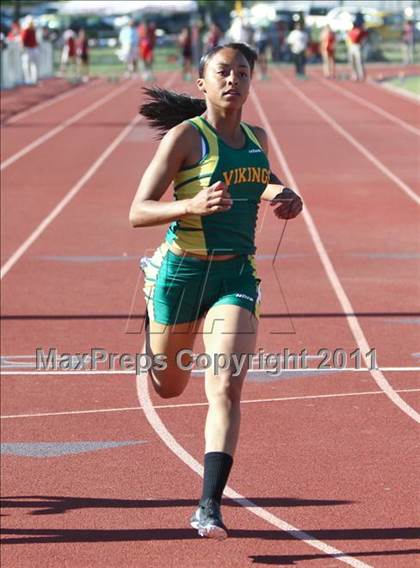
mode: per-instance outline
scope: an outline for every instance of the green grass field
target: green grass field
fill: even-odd
[[[104,76],[113,77],[121,75],[125,70],[123,63],[119,59],[117,55],[117,48],[103,47],[105,48],[90,48],[90,74],[93,76]],[[177,59],[178,53],[175,48],[160,48],[155,50],[155,56],[154,71],[168,71],[180,66]],[[55,49],[54,58],[55,69],[58,70],[60,65],[60,51]],[[71,75],[70,69],[68,74]]]
[[[93,76],[100,76],[117,77],[125,71],[124,66],[119,59],[117,55],[117,48],[103,47],[90,48],[90,74]],[[179,59],[179,50],[175,47],[160,47],[155,50],[155,62],[154,67],[155,71],[170,71],[181,67]],[[402,53],[400,44],[387,43],[382,45],[382,54],[381,61],[391,63],[402,63]],[[347,63],[347,51],[343,42],[338,43],[336,57],[337,63]],[[54,55],[55,69],[58,71],[60,64],[60,51],[56,48]],[[416,51],[416,62],[420,61],[420,45]],[[69,73],[70,78],[72,73]]]
[[[419,96],[420,96],[420,76],[409,76],[409,77],[393,79],[389,81],[390,84],[398,88],[407,90],[408,91]]]

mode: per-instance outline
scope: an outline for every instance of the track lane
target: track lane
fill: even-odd
[[[418,171],[418,157],[420,150],[420,138],[411,132],[404,130],[398,125],[372,111],[371,109],[361,106],[358,102],[345,98],[335,90],[329,89],[326,84],[316,81],[309,81],[304,84],[298,85],[298,91],[302,93],[307,97],[349,134],[353,137],[376,158],[386,166],[389,170],[406,184],[418,195],[420,191],[420,181]]]
[[[34,247],[30,254],[24,257],[5,281],[7,286],[19,285],[16,296],[23,301],[22,309],[26,311],[35,306],[41,310],[54,308],[73,307],[74,312],[75,298],[81,315],[89,308],[95,307],[101,311],[105,305],[112,305],[113,310],[127,304],[127,296],[121,293],[128,285],[128,280],[135,281],[137,276],[137,268],[133,265],[128,272],[125,262],[111,265],[106,263],[76,263],[69,271],[67,267],[70,262],[56,261],[55,273],[48,271],[37,256],[59,256],[63,249],[70,256],[89,256],[98,255],[98,247],[109,256],[121,256],[121,246],[125,245],[123,251],[129,256],[139,254],[139,247],[145,248],[153,246],[161,240],[162,229],[150,231],[146,242],[144,232],[133,240],[134,233],[125,226],[126,212],[138,179],[141,163],[145,164],[153,150],[142,146],[142,161],[135,159],[138,154],[139,140],[134,140],[121,146],[102,170],[95,177],[88,191],[81,193],[73,204],[57,220]],[[178,529],[185,524],[185,519],[190,512],[191,504],[189,505],[187,515],[185,508],[176,505],[170,508],[170,523],[179,530],[184,531],[177,534],[186,541],[185,546],[176,540],[176,533],[163,533],[165,521],[162,517],[163,512],[165,520],[168,516],[168,511],[164,509],[156,512],[147,510],[147,519],[136,512],[135,520],[136,526],[143,521],[148,529],[156,521],[154,529],[156,541],[151,542],[147,539],[147,553],[151,566],[159,566],[163,554],[169,554],[171,550],[187,566],[191,559],[195,566],[197,559],[210,552],[215,561],[221,567],[228,557],[229,566],[231,566],[233,557],[238,560],[238,567],[252,563],[252,556],[277,555],[280,560],[289,557],[301,558],[313,556],[311,550],[291,539],[278,540],[278,532],[274,533],[261,521],[253,520],[250,528],[249,514],[238,509],[227,509],[227,521],[238,528],[234,538],[223,549],[215,552],[208,542],[194,540],[194,545],[198,548],[192,552],[192,547],[188,537],[189,531],[185,537],[185,529]],[[35,336],[53,340],[58,337],[69,336],[65,346],[85,346],[94,340],[99,339],[112,346],[124,345],[130,349],[138,347],[138,337],[121,337],[121,327],[117,327],[115,320],[105,327],[102,319],[87,323],[83,320],[70,322],[63,320],[44,320],[37,322],[21,320],[8,338],[9,345],[17,341],[20,335],[19,331],[25,330],[25,342],[32,341]],[[179,469],[176,461],[171,459],[165,450],[160,447],[162,458],[157,457],[159,453],[154,453],[155,463],[159,464],[158,472],[170,470],[182,484],[183,488],[194,486],[199,493],[199,480],[193,481],[194,476],[186,472],[185,468],[180,464]],[[130,560],[134,557],[138,561],[138,542],[135,550],[130,544],[118,542],[118,551],[103,543],[105,536],[99,533],[98,537],[102,543],[95,547],[95,553],[99,563],[104,558],[105,550],[110,554],[116,554],[119,558],[123,555]],[[150,463],[147,459],[147,466],[142,477],[147,479],[146,492],[149,488],[152,498],[165,492],[173,498],[174,486],[172,482],[166,486],[156,474],[157,487],[150,485]],[[114,187],[109,178],[114,175],[119,178],[121,187],[121,178],[120,171],[115,164],[120,165],[123,161],[129,164],[135,160],[135,165],[130,166],[129,170],[124,172],[124,184],[120,194],[116,194]],[[63,529],[58,538],[64,540],[71,537],[66,529],[72,529],[80,523],[80,517],[71,519],[61,516],[61,525],[58,530]],[[100,461],[94,462],[86,479],[94,483],[97,477],[93,477],[93,471],[101,471],[101,479],[110,478],[108,470],[104,470]],[[299,241],[310,243],[301,223],[294,226],[296,232],[292,233],[296,239],[294,245],[299,251]],[[72,550],[74,555],[74,544],[69,547],[64,544],[55,545],[55,558],[58,562]],[[83,427],[85,431],[91,431],[101,425],[94,420],[82,423],[79,416],[73,423],[73,429]],[[22,559],[22,554],[29,553],[32,561],[36,560],[38,551],[24,545],[15,548],[15,553]],[[112,490],[121,495],[120,485],[124,484],[120,471],[113,473]],[[336,303],[330,291],[326,290],[321,281],[319,288],[326,304],[331,303],[332,307],[336,307]],[[77,545],[79,558],[87,558],[92,545]],[[331,335],[331,343],[337,337],[337,327],[325,325],[325,334]],[[28,272],[29,267],[38,291],[28,282],[22,282],[23,275]],[[130,431],[146,431],[137,420],[128,424]],[[54,490],[58,488],[44,485],[44,480],[41,475],[35,488]],[[79,486],[76,473],[72,481],[67,481],[67,487],[73,491]],[[127,515],[124,509],[122,514],[112,512],[120,524],[126,522]],[[34,524],[30,527],[20,524],[24,532],[16,536],[20,538],[25,535],[25,529],[36,529],[38,518],[34,517]],[[386,417],[389,411],[389,405],[374,407]],[[63,276],[56,286],[48,285],[48,280],[52,281],[59,273]],[[91,531],[94,520],[92,516],[85,518],[86,527]],[[19,305],[10,295],[8,305],[15,310]],[[189,388],[202,392],[200,383],[192,383]],[[130,476],[125,485],[137,491]],[[322,557],[317,560],[320,566],[332,561]],[[73,533],[76,544],[83,538],[83,534]],[[42,427],[41,432],[54,433],[55,429]],[[103,287],[98,296],[97,282],[102,280]],[[150,532],[135,534],[138,538],[150,536]],[[329,507],[323,511],[325,521],[331,511]],[[69,223],[71,225],[73,234],[78,236],[78,241],[68,232]],[[118,533],[110,534],[110,541],[118,539]],[[306,521],[306,508],[301,513],[301,520]],[[113,221],[109,223],[109,210],[113,210]],[[309,292],[314,283],[307,280],[307,289]],[[171,423],[171,428],[179,419],[179,412]],[[86,466],[86,462],[79,462],[79,471]],[[129,540],[130,535],[122,533],[123,541]],[[88,495],[93,495],[91,486],[85,489]],[[108,515],[102,517],[104,524],[109,523]],[[109,433],[117,431],[110,422]],[[107,231],[104,235],[103,226],[108,219]],[[291,439],[288,451],[293,451],[293,439]],[[318,261],[314,261],[314,265],[318,264],[318,272],[323,274]],[[301,257],[299,261],[302,271],[305,264]],[[195,431],[189,440],[198,440]],[[61,480],[60,469],[56,469],[57,478]],[[255,438],[256,422],[254,422],[252,434]],[[358,448],[364,441],[356,439],[354,443],[359,444]],[[309,530],[315,526],[308,526],[305,521],[304,528]],[[259,477],[264,476],[264,472],[255,472]],[[48,538],[38,535],[44,543]],[[73,432],[72,427],[67,426],[67,432]],[[98,192],[97,185],[102,188],[102,193]],[[188,488],[188,495],[191,500],[191,490]],[[310,298],[310,302],[316,303],[315,298]],[[86,273],[86,266],[89,266],[89,274]],[[261,416],[260,410],[254,417]],[[119,397],[127,394],[121,391]],[[115,402],[111,392],[110,399]],[[28,467],[26,475],[32,470]],[[131,516],[127,521],[133,523]],[[142,133],[136,133],[141,139]],[[252,539],[257,534],[258,540]],[[28,293],[31,289],[32,299]],[[264,427],[259,418],[258,423]],[[127,456],[132,454],[125,450]],[[97,524],[100,522],[96,514]],[[319,533],[318,538],[324,538]],[[163,540],[158,540],[160,534]],[[128,423],[125,416],[124,423]],[[22,437],[26,434],[22,430]],[[262,484],[259,480],[258,488]],[[9,429],[10,435],[14,433]],[[121,504],[118,509],[123,509]],[[120,433],[126,433],[120,429]],[[116,485],[116,479],[120,480]],[[141,473],[137,468],[136,472]]]
[[[389,184],[378,186],[373,168],[358,153],[344,150],[344,142],[308,108],[301,108],[298,117],[293,108],[293,97],[282,91],[284,113],[296,116],[294,124],[268,113],[274,129],[283,133],[279,137],[292,171],[296,174],[308,206],[321,230],[322,238],[344,283],[350,287],[349,297],[353,300],[356,293],[355,303],[356,312],[367,315],[366,321],[371,321],[373,333],[377,328],[375,323],[388,317],[414,318],[417,311],[414,299],[418,284],[417,237],[418,215],[399,192],[394,192]],[[406,326],[406,333],[397,336],[400,340],[400,350],[388,339],[379,359],[384,366],[393,366],[396,360],[405,364],[413,364],[411,355],[415,350],[416,334],[411,334]],[[305,137],[305,148],[318,148],[316,154],[290,142],[301,138],[304,128],[307,133]],[[260,97],[263,105],[267,106],[267,92]],[[395,278],[396,265],[402,272],[400,279]],[[336,212],[347,212],[351,215],[340,215],[338,225]],[[395,358],[397,352],[401,355],[405,352],[403,359]],[[334,166],[334,178],[330,174],[332,162]],[[366,227],[369,227],[369,239],[366,238]],[[322,187],[322,195],[317,189],[317,185]],[[349,159],[353,165],[349,173]],[[385,357],[389,351],[393,359]],[[393,212],[398,210],[398,218]],[[403,284],[405,294],[400,289]],[[357,266],[357,278],[354,272]],[[379,317],[375,318],[376,311]]]
[[[401,415],[398,415],[398,411],[395,407],[393,410],[394,419],[399,420],[401,420]],[[372,535],[373,535],[373,533],[384,535],[384,531],[380,529],[372,531]],[[408,523],[410,524],[415,517],[414,516],[415,514],[413,509],[411,512],[411,518],[409,518]],[[407,538],[407,532],[403,527],[401,531],[398,531]],[[270,437],[269,446],[265,452],[265,456],[267,456],[267,451],[268,453],[270,448],[271,450],[271,443],[272,441]],[[367,517],[371,522],[371,512],[368,508],[367,513]],[[376,435],[381,436],[382,432],[380,428],[376,434]],[[370,552],[366,553],[371,556],[375,556],[375,553],[370,551]],[[177,450],[175,446],[174,450],[177,454],[182,450]],[[393,511],[392,516],[393,521],[395,521],[395,514]],[[391,565],[390,563],[390,565],[395,566],[395,560],[394,558]],[[360,454],[358,451],[357,457],[358,461],[360,458]],[[371,415],[370,412],[366,412],[366,409],[365,411],[365,415]],[[323,488],[325,488],[325,479],[323,479]],[[175,436],[175,439],[179,440],[180,438],[179,436]],[[371,548],[372,544],[373,543],[369,542],[369,548]],[[383,518],[380,514],[378,518],[380,520]],[[161,428],[157,422],[157,425],[159,429],[160,432]],[[253,435],[255,432],[255,428],[253,428]],[[329,469],[330,472],[333,471],[330,467]],[[354,509],[353,509],[351,514],[353,514],[354,513]],[[140,395],[141,400],[145,397],[142,398],[142,395]],[[398,554],[398,551],[393,551],[397,554]],[[308,471],[311,466],[309,464]],[[405,498],[409,498],[408,494]],[[411,485],[413,480],[414,479],[411,479]],[[360,489],[358,489],[359,494],[360,493]],[[358,521],[357,526],[359,526],[359,522]],[[140,394],[141,392],[141,386],[140,388]],[[346,531],[349,533],[352,531]],[[409,551],[407,551],[407,554],[409,554]],[[403,563],[406,560],[402,560]],[[328,529],[326,532],[329,533]],[[391,507],[391,509],[396,510]],[[361,535],[362,533],[364,531],[361,531]],[[382,545],[378,548],[380,549]],[[375,485],[376,481],[374,481]],[[402,554],[404,555],[404,551]],[[414,432],[414,430],[411,431]],[[161,435],[164,436],[164,434]],[[377,411],[377,406],[376,409]]]
[[[385,110],[381,104],[381,106],[365,97],[362,98],[358,92],[352,91],[326,79],[321,79],[321,84],[349,100],[354,101],[365,108],[369,109],[374,113],[396,124],[405,130],[417,136],[420,136],[420,129],[413,124],[420,124],[420,107],[413,112],[412,115],[408,121],[403,120],[398,116],[399,112],[395,113],[391,113]]]
[[[409,157],[403,161],[404,168],[398,167],[397,171],[404,171],[404,179],[392,171],[383,160],[378,157],[378,152],[373,152],[363,143],[356,138],[348,129],[340,124],[327,112],[309,96],[300,87],[279,75],[280,79],[287,87],[290,90],[324,120],[328,123],[331,128],[337,132],[362,154],[368,160],[388,178],[416,204],[420,206],[420,196],[418,192],[418,185],[417,168],[413,164],[413,160]],[[398,149],[392,147],[393,156],[399,154]],[[383,156],[383,141],[380,140],[381,149],[379,155]],[[412,185],[414,180],[414,188],[405,182],[405,178]],[[366,134],[363,130],[363,141],[365,141]],[[420,143],[416,141],[416,147]],[[386,163],[392,163],[389,159]],[[358,133],[360,134],[360,128]]]
[[[315,318],[312,318],[312,326],[310,321],[300,320],[298,324],[302,323],[298,330],[299,334],[303,333],[303,328],[309,326],[309,331],[308,336],[310,337],[311,333],[316,335],[317,323]],[[335,339],[334,331],[332,331],[330,341],[326,333],[323,339],[327,343],[322,343],[314,346],[315,352],[317,347],[326,346],[333,348]],[[319,300],[321,296],[322,292],[322,285],[317,295],[314,296],[314,305],[312,309],[313,312],[316,313],[319,306]],[[328,313],[333,314],[332,318],[334,321],[334,314],[338,313],[337,306],[333,304],[331,307],[326,307],[325,311],[328,318]],[[38,298],[38,306],[43,310],[48,310],[48,304],[43,305],[43,297],[48,298],[50,294],[46,294]],[[15,326],[16,330],[26,325],[24,317],[20,322],[17,318],[14,323],[10,321],[10,324]],[[70,272],[66,269],[61,272],[63,275],[63,285],[65,284],[66,278],[72,278],[71,273],[72,275],[71,262],[70,264]],[[20,306],[21,309],[15,315],[19,316],[19,314],[22,316],[31,312],[26,308],[25,303],[23,303]],[[308,260],[304,257],[300,262],[300,268],[303,270],[302,274],[304,274],[305,266],[307,267]],[[352,347],[354,350],[354,344],[349,340],[348,345],[344,345],[349,353]],[[69,305],[67,310],[63,310],[59,313],[71,313],[71,298],[69,298]],[[44,328],[48,328],[50,324],[47,319],[47,321],[37,323]],[[46,281],[41,287],[42,290],[48,290],[50,286]],[[22,294],[18,294],[20,296],[28,298],[28,302],[30,303],[29,297],[22,289]],[[269,343],[268,347],[273,349],[279,344],[274,341],[271,346]],[[270,318],[263,318],[263,326],[267,321],[267,325],[270,322]],[[70,324],[71,325],[78,326],[80,322],[77,320]],[[290,264],[296,271],[296,261],[295,261]],[[127,309],[124,310],[121,306],[121,310],[117,310],[122,313],[127,313]],[[61,325],[69,325],[69,323],[64,320]],[[83,228],[75,226],[79,232]],[[290,288],[293,284],[293,278],[290,283]],[[91,324],[87,323],[88,329],[90,328]],[[289,341],[288,346],[295,347],[293,344],[291,346]],[[119,321],[119,325],[121,326],[123,322]],[[91,215],[94,217],[96,213],[95,212]],[[60,262],[58,258],[58,265],[60,265]],[[286,322],[290,328],[289,322]],[[303,343],[307,345],[312,343]],[[303,293],[303,297],[305,297],[305,293]],[[318,313],[323,313],[318,310]],[[47,281],[48,277],[44,279]],[[54,319],[54,312],[52,315]],[[298,309],[293,311],[299,311]],[[286,330],[288,329],[286,324]],[[34,346],[32,344],[32,349]],[[271,276],[273,281],[272,274]],[[14,313],[14,310],[11,311]],[[299,345],[295,346],[298,347]],[[272,245],[271,248],[272,251]]]
[[[17,152],[1,163],[0,168],[3,171],[11,166],[43,144],[50,140],[70,126],[77,123],[80,119],[85,117],[116,97],[127,89],[130,85],[129,83],[125,83],[97,100],[96,100],[90,105],[51,129],[47,130],[42,136],[38,137],[29,144],[25,146]]]
[[[414,101],[397,96],[391,92],[382,87],[379,82],[372,80],[360,83],[355,83],[348,80],[338,80],[335,82],[328,81],[335,87],[342,88],[349,93],[361,98],[365,101],[373,104],[392,114],[417,128],[420,126],[420,104]],[[315,77],[319,80],[324,81],[321,69],[310,69],[310,77]]]
[[[100,103],[101,99],[116,91],[117,87],[103,81],[95,81],[87,89],[71,91],[72,97],[58,100],[53,106],[42,107],[37,111],[35,106],[31,114],[24,114],[20,120],[10,121],[3,125],[1,131],[2,135],[1,166],[2,171],[8,167],[7,163],[28,146],[36,144],[40,138],[50,136],[52,131],[65,127],[66,121],[71,121],[75,115],[83,112],[96,103]],[[18,164],[18,160],[12,163]]]
[[[89,82],[82,85],[78,85],[57,95],[54,95],[50,98],[44,101],[42,101],[27,109],[14,114],[6,120],[8,125],[20,122],[29,116],[37,113],[47,107],[53,106],[74,95],[82,93],[90,89],[93,85],[101,83],[105,81],[103,77],[94,77],[89,80]]]
[[[119,99],[111,101],[71,127],[71,134],[67,131],[59,134],[52,140],[48,141],[46,147],[41,146],[23,158],[20,167],[12,167],[2,174],[3,191],[2,192],[2,209],[8,211],[8,216],[4,218],[1,229],[2,243],[2,259],[7,260],[39,224],[40,222],[80,179],[80,172],[85,173],[94,160],[98,158],[134,116],[133,112],[139,99],[139,86],[132,84],[128,93],[129,105],[117,104]],[[110,122],[107,118],[112,110],[114,113],[114,120]],[[73,137],[72,149],[69,153],[69,136]],[[122,92],[118,97],[125,97]],[[32,171],[30,178],[27,171]]]
[[[412,463],[416,435],[414,430],[396,433],[390,423],[388,413],[382,405],[387,403],[385,398],[375,402],[366,397],[346,400],[303,400],[281,409],[276,405],[264,409],[264,425],[256,429],[256,416],[262,417],[252,408],[244,405],[241,440],[229,485],[241,488],[243,494],[253,496],[258,491],[256,502],[288,522],[301,527],[311,535],[370,565],[390,567],[405,566],[409,559],[417,524],[415,504],[407,505],[400,515],[401,502],[410,503],[410,496],[418,490],[419,484],[413,470],[401,472],[401,464],[394,461],[395,452],[404,454],[404,463]],[[189,408],[180,416],[175,409],[159,409],[159,415],[177,441],[196,459],[200,460],[201,442],[189,434],[189,425],[205,418],[205,409]],[[267,436],[267,426],[278,423],[279,427],[274,453],[272,435]],[[376,440],[382,437],[391,440],[385,453]],[[386,552],[390,548],[396,553],[388,559]],[[261,463],[265,463],[262,477]],[[377,468],[382,472],[378,479]],[[327,554],[322,559],[327,563]],[[402,474],[405,482],[400,483]]]

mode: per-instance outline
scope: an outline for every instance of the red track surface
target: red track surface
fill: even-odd
[[[35,87],[20,86],[8,91],[2,91],[1,96],[2,101],[1,108],[1,123],[8,121],[21,120],[16,115],[28,114],[28,111],[39,105],[44,105],[49,101],[58,97],[62,98],[65,93],[82,88],[80,84],[69,83],[69,81],[63,78],[51,78],[42,81]]]
[[[339,567],[346,558],[332,557],[256,516],[233,501],[226,500],[225,517],[232,537],[221,545],[198,538],[187,522],[200,493],[201,479],[162,443],[139,407],[134,375],[33,375],[23,374],[2,376],[2,443],[24,442],[142,441],[146,443],[56,457],[2,456],[3,534],[2,560],[7,567],[159,567],[174,563],[184,567],[241,567],[255,565]],[[241,439],[229,486],[279,518],[371,567],[412,567],[419,558],[418,496],[418,424],[383,394],[369,372],[333,372],[323,375],[291,375],[263,382],[249,380],[245,385],[243,411]],[[376,348],[381,367],[415,367],[419,357],[419,219],[417,206],[397,185],[291,91],[289,84],[275,74],[269,82],[255,84],[255,91],[370,346]],[[137,258],[162,241],[163,228],[131,231],[126,215],[139,180],[156,147],[141,121],[123,140],[60,213],[9,270],[3,281],[2,355],[34,355],[36,347],[57,347],[59,352],[89,352],[93,346],[120,353],[141,352],[142,333],[124,333],[138,276]],[[274,224],[270,209],[262,209],[258,240],[258,268],[263,280],[263,310],[257,347],[273,353],[306,349],[313,355],[321,348],[353,350],[358,347],[302,217],[288,224],[276,267],[292,318],[287,317],[270,263],[281,227]],[[3,173],[2,255],[4,264],[86,172],[135,115],[140,101],[139,84],[134,81],[125,91],[12,164]],[[418,136],[330,89],[317,78],[298,83],[286,72],[285,76],[415,192],[419,193]],[[2,161],[117,87],[99,82],[4,129]],[[202,380],[194,376],[182,398],[166,402],[152,396],[158,413],[172,435],[198,462],[202,460],[205,405],[190,405],[205,402]],[[370,86],[340,82],[342,86],[418,128],[419,113],[416,105]],[[418,372],[384,371],[387,381],[414,411],[420,412]],[[128,329],[132,332],[141,328],[144,301],[138,295]],[[250,98],[244,118],[251,122],[262,123],[256,107]],[[285,177],[275,151],[271,150],[272,169]],[[178,79],[172,87],[186,91]]]

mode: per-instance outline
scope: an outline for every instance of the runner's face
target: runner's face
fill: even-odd
[[[201,91],[205,93],[208,101],[218,107],[235,110],[241,108],[245,102],[249,92],[251,77],[251,73],[249,64],[243,54],[236,50],[228,47],[217,52],[206,65],[203,78],[199,79],[197,84]]]

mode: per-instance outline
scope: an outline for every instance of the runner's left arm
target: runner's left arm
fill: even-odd
[[[293,190],[285,185],[274,172],[270,172],[269,182],[261,196],[261,199],[269,201],[274,208],[274,213],[278,218],[285,219],[291,219],[295,217],[302,211],[303,203],[299,195]],[[262,127],[252,127],[254,133],[258,139],[264,152],[268,157],[268,138],[266,132]]]

